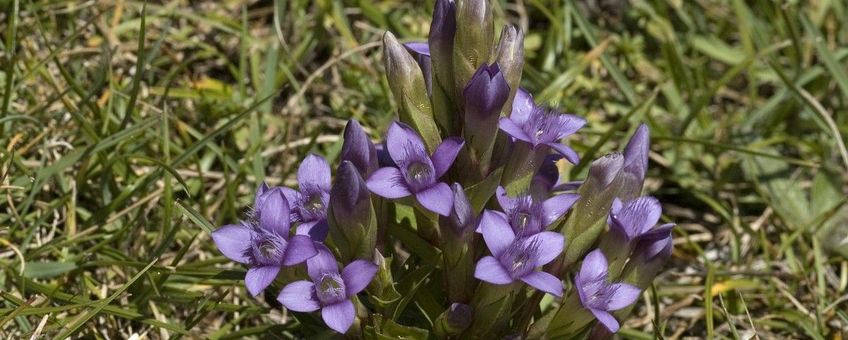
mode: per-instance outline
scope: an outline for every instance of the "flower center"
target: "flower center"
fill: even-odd
[[[307,200],[304,204],[304,209],[309,213],[314,215],[318,215],[323,213],[325,207],[322,198],[318,195],[314,195]]]
[[[281,263],[285,248],[285,240],[280,236],[268,233],[263,233],[253,240],[252,253],[253,263],[260,265],[277,265]]]
[[[502,256],[501,263],[510,273],[513,278],[520,278],[534,269],[534,265],[538,255],[540,245],[537,239],[527,243],[525,240],[517,240],[511,245],[510,245]]]
[[[515,220],[515,225],[518,230],[516,231],[521,232],[522,232],[526,229],[530,222],[531,216],[527,213],[523,213],[523,212],[517,214]]]
[[[317,284],[317,294],[320,301],[325,304],[330,304],[338,302],[345,298],[345,285],[338,273],[324,273]]]
[[[421,163],[417,162],[412,162],[414,163],[409,164],[407,168],[407,172],[409,175],[410,179],[418,183],[423,183],[427,179],[430,174],[429,168],[425,165]]]

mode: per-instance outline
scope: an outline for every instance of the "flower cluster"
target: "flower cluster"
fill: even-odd
[[[428,41],[402,44],[388,31],[384,36],[384,60],[390,89],[398,107],[398,116],[377,146],[356,120],[349,121],[334,172],[330,161],[311,153],[299,165],[296,188],[259,186],[249,218],[237,224],[223,226],[211,234],[221,254],[248,267],[244,285],[253,297],[270,287],[281,287],[277,300],[301,323],[304,334],[323,328],[310,313],[319,311],[324,325],[334,331],[364,338],[428,337],[451,338],[516,335],[527,337],[565,338],[600,332],[616,333],[632,305],[660,272],[672,253],[672,224],[658,225],[662,207],[656,198],[641,195],[648,165],[649,131],[645,124],[638,127],[623,149],[590,162],[583,181],[560,175],[563,169],[582,162],[577,151],[564,143],[588,123],[585,119],[539,103],[519,85],[523,66],[523,33],[512,25],[504,28],[496,44],[492,8],[487,0],[437,0]],[[539,303],[546,293],[553,297],[554,303]]]

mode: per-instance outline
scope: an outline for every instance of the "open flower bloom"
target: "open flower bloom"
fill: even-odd
[[[536,105],[529,93],[522,89],[519,89],[514,99],[512,112],[509,117],[500,118],[499,128],[515,139],[528,143],[535,149],[541,146],[548,146],[574,164],[579,163],[579,157],[573,149],[560,143],[562,139],[574,133],[587,123],[584,119],[574,115],[560,113],[553,110]]]
[[[504,212],[514,233],[519,237],[526,237],[543,231],[551,224],[565,214],[578,199],[580,195],[574,194],[564,194],[556,195],[542,202],[535,200],[529,195],[523,195],[516,197],[509,197],[503,187],[498,187],[496,193],[496,197]]]
[[[346,333],[353,323],[356,314],[354,305],[351,298],[366,288],[375,275],[378,269],[377,265],[364,260],[356,260],[348,264],[339,274],[338,265],[334,256],[326,247],[320,245],[318,254],[307,261],[307,270],[311,281],[303,280],[290,283],[282,289],[278,297],[278,301],[290,310],[300,312],[311,312],[320,309],[324,322],[332,329],[342,334]]]
[[[586,255],[580,270],[575,277],[574,282],[582,305],[590,311],[609,331],[615,333],[619,328],[619,323],[609,312],[624,308],[633,303],[641,295],[641,289],[625,283],[608,283],[608,264],[605,256],[598,248]]]
[[[665,235],[669,234],[673,224],[666,224],[653,228],[659,221],[661,214],[661,206],[658,200],[649,196],[644,196],[623,203],[618,199],[614,200],[610,210],[609,220],[610,230],[615,233],[624,237],[629,242],[641,237],[648,236],[654,239],[661,238]]]
[[[518,279],[535,288],[558,297],[562,296],[563,289],[562,282],[556,277],[548,273],[535,269],[549,263],[562,253],[564,246],[564,236],[558,233],[544,231],[525,238],[518,238],[502,215],[487,210],[483,214],[480,221],[480,227],[485,242],[492,255],[481,258],[476,265],[475,278],[497,285],[511,284]]]
[[[289,217],[290,212],[288,203],[284,197],[280,188],[269,189],[264,183],[257,193],[255,215],[252,221],[241,222],[240,224],[223,226],[212,233],[212,237],[217,247],[225,256],[234,261],[250,266],[245,278],[245,284],[251,295],[256,296],[264,290],[276,277],[282,266],[292,266],[303,262],[317,254],[313,241],[307,236],[295,235],[288,239],[290,226]]]
[[[328,234],[327,209],[331,187],[331,168],[324,158],[310,153],[300,164],[297,175],[299,191],[289,188],[280,188],[290,204],[292,209],[289,222],[295,223],[300,222],[296,233],[302,235],[308,235],[318,242],[323,242]]]
[[[432,156],[428,155],[426,148],[420,136],[410,127],[402,123],[394,122],[388,130],[386,144],[390,157],[398,167],[384,167],[379,169],[371,175],[367,181],[368,190],[380,196],[391,199],[396,199],[414,195],[416,199],[424,208],[444,216],[448,216],[453,206],[453,193],[450,187],[445,183],[437,181],[441,176],[445,174],[453,163],[464,142],[459,138],[454,137],[445,139],[436,149]]]

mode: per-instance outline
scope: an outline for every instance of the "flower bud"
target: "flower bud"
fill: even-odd
[[[646,289],[650,286],[654,279],[662,270],[665,266],[672,253],[673,240],[671,234],[671,225],[666,225],[656,228],[652,231],[652,235],[645,235],[639,242],[634,250],[628,263],[622,273],[622,277],[625,282],[629,282],[642,289]]]
[[[437,0],[435,4],[428,41],[432,67],[435,77],[435,83],[443,88],[453,101],[454,89],[452,62],[452,57],[454,45],[454,39],[456,31],[456,6],[453,0]]]
[[[441,339],[448,336],[455,336],[459,334],[467,328],[473,320],[473,308],[467,304],[457,303],[453,303],[450,307],[437,318],[436,323],[437,333]]]
[[[472,230],[476,224],[476,219],[474,215],[473,209],[462,187],[459,183],[454,183],[452,186],[452,190],[454,194],[454,203],[453,208],[448,217],[441,217],[441,221],[440,224],[445,224],[451,227],[456,234],[461,237]]]
[[[363,178],[367,178],[374,171],[378,168],[378,160],[375,146],[357,121],[352,119],[348,121],[344,131],[344,141],[339,158],[343,161],[349,161],[355,166],[359,173]]]
[[[336,178],[330,193],[330,232],[334,242],[338,247],[344,261],[357,258],[370,258],[376,242],[376,220],[370,197],[370,192],[354,164],[349,161],[343,161],[337,173]]]
[[[457,2],[456,11],[457,24],[452,58],[455,89],[458,92],[462,90],[472,77],[476,70],[490,59],[494,38],[494,23],[491,5],[488,0],[462,0]],[[456,93],[456,97],[460,98],[460,93]]]
[[[422,71],[428,94],[432,94],[432,72],[430,52],[428,44],[423,42],[412,42],[404,44],[404,45],[415,57]]]
[[[504,105],[510,90],[498,64],[489,65],[484,63],[477,70],[463,91],[465,109],[464,124],[465,122],[464,138],[468,143],[469,150],[476,161],[483,166],[487,165],[491,156],[492,149],[498,130],[498,124],[501,110]]]
[[[619,197],[624,200],[629,200],[639,196],[641,192],[645,177],[648,165],[649,141],[649,131],[647,125],[641,124],[637,129],[629,141],[624,150],[624,161],[622,185],[621,191]]]
[[[499,66],[503,74],[510,89],[509,96],[502,110],[502,115],[507,116],[511,113],[513,100],[519,87],[522,74],[524,59],[524,35],[521,30],[513,26],[505,26],[502,31],[500,41],[497,49],[496,62]]]
[[[595,242],[598,236],[605,228],[606,218],[610,208],[620,189],[620,176],[624,163],[624,157],[619,153],[610,153],[596,160],[590,166],[588,178],[578,190],[580,197],[573,207],[572,215],[568,218],[563,229],[567,242],[564,258],[564,264],[566,265],[576,262]]]
[[[386,32],[383,37],[384,55],[384,62],[389,83],[393,96],[399,107],[399,120],[414,128],[421,136],[429,151],[433,152],[440,142],[439,131],[434,122],[432,109],[423,73],[415,60],[402,44],[400,44],[392,33]]]
[[[385,309],[402,297],[395,288],[396,287],[391,270],[391,258],[387,260],[378,249],[374,249],[372,261],[378,268],[377,274],[367,288],[368,294],[375,298],[369,300],[381,307]]]

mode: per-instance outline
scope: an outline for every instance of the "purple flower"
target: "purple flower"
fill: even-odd
[[[537,289],[558,297],[562,296],[563,287],[561,281],[556,277],[548,273],[534,270],[552,261],[562,252],[564,245],[564,236],[558,233],[545,231],[523,238],[517,238],[506,219],[501,215],[487,210],[482,215],[480,225],[484,240],[492,255],[481,258],[477,264],[475,271],[475,278],[497,285],[511,284],[517,280],[520,280]]]
[[[498,64],[494,63],[490,65],[483,63],[476,71],[464,89],[463,93],[465,100],[466,118],[466,122],[484,120],[493,115],[497,115],[508,98],[510,89]]]
[[[277,300],[289,310],[300,312],[312,312],[320,309],[324,322],[332,329],[342,334],[346,333],[352,324],[356,315],[354,305],[351,298],[366,288],[376,274],[378,267],[374,264],[364,260],[356,260],[348,264],[339,274],[338,265],[334,256],[326,247],[321,246],[317,255],[307,261],[307,270],[311,281],[303,280],[290,283],[282,289]]]
[[[584,119],[574,115],[564,114],[545,108],[536,105],[529,93],[520,88],[514,99],[512,112],[510,116],[501,118],[499,124],[500,129],[516,139],[530,144],[535,148],[542,146],[550,147],[563,156],[570,162],[576,165],[579,161],[579,157],[575,151],[559,142],[560,140],[574,133],[587,123]]]
[[[292,208],[290,220],[293,224],[299,222],[296,233],[300,235],[310,235],[315,241],[323,242],[328,234],[327,215],[327,208],[331,187],[331,171],[329,165],[324,158],[310,153],[300,164],[297,175],[299,191],[289,188],[282,188],[282,192],[290,203]]]
[[[586,308],[608,329],[615,334],[619,328],[619,323],[609,312],[624,308],[630,305],[640,296],[641,292],[639,288],[625,283],[608,283],[608,266],[607,261],[603,253],[597,249],[586,255],[580,270],[575,277],[574,282],[582,305]]]
[[[653,238],[664,238],[661,236],[669,234],[673,224],[666,224],[653,228],[659,221],[661,214],[661,206],[658,200],[649,196],[644,196],[622,203],[617,197],[613,202],[611,208],[608,222],[610,226],[610,230],[618,235],[623,236],[625,240],[629,242],[645,236],[650,236]]]
[[[631,199],[639,196],[641,192],[645,177],[648,165],[649,143],[649,132],[648,128],[645,124],[641,124],[626,145],[623,153],[624,157],[624,164],[622,172],[622,180],[620,196],[624,199]]]
[[[543,231],[551,224],[565,214],[578,199],[580,195],[572,194],[562,194],[554,196],[542,202],[535,200],[529,195],[523,195],[516,197],[509,197],[503,187],[498,187],[496,194],[498,202],[505,213],[513,232],[520,238],[532,235]]]
[[[445,139],[436,149],[432,156],[429,155],[421,138],[413,129],[402,123],[394,122],[388,130],[386,143],[389,154],[397,167],[386,167],[379,169],[371,175],[367,182],[368,189],[380,196],[391,199],[396,199],[414,195],[416,199],[424,208],[444,216],[448,216],[453,206],[453,193],[448,185],[438,180],[451,166],[464,143],[460,138],[453,137]]]
[[[341,161],[350,161],[357,169],[363,178],[367,177],[378,168],[378,161],[376,148],[360,125],[356,120],[350,119],[347,124],[344,131],[344,141],[340,155]]]
[[[270,189],[264,183],[257,192],[255,203],[255,212],[253,218],[249,221],[244,221],[236,225],[225,225],[212,233],[212,237],[217,247],[225,256],[234,261],[248,265],[249,269],[245,278],[245,284],[251,295],[256,296],[264,290],[276,277],[281,267],[299,264],[316,255],[316,250],[312,240],[307,236],[295,235],[288,239],[290,225],[289,218],[290,212],[288,203],[282,193],[281,187]]]

